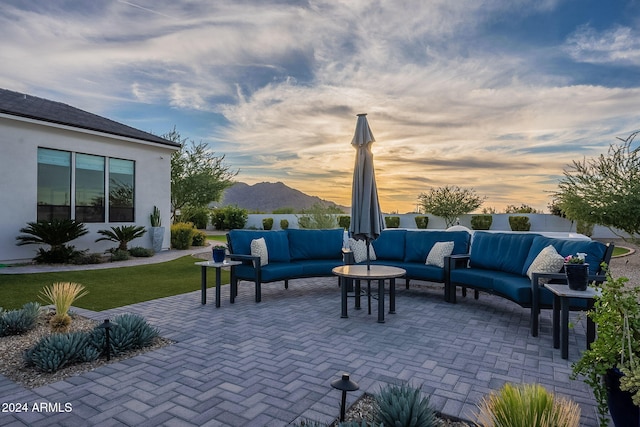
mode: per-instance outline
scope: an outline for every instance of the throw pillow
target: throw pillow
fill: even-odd
[[[564,259],[551,244],[542,249],[530,266],[527,271],[527,276],[531,279],[533,272],[552,273],[559,273],[564,264]],[[540,279],[540,283],[544,283],[548,282],[548,279]]]
[[[444,258],[452,254],[454,247],[454,241],[449,241],[447,242],[436,242],[432,248],[427,256],[425,264],[428,265],[433,265],[444,269]]]
[[[363,240],[357,240],[349,237],[349,248],[353,253],[355,262],[358,263],[366,261],[367,257],[367,253],[366,242]],[[376,256],[373,245],[370,244],[369,248],[369,252],[370,260],[376,260]]]
[[[268,252],[265,239],[263,237],[261,238],[252,240],[250,246],[251,256],[260,256],[260,265],[263,266],[268,264]]]

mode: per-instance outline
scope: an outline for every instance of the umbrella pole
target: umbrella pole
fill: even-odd
[[[367,270],[370,270],[370,250],[369,252],[370,246],[370,240],[368,237],[366,240],[367,262]]]

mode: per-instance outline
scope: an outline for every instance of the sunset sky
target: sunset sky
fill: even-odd
[[[27,1],[3,0],[0,4],[0,87],[66,103],[159,135],[175,127],[184,137],[205,142],[233,169],[240,169],[238,180],[249,183],[280,181],[303,192],[349,206],[355,150],[350,146],[358,113],[366,113],[376,141],[373,147],[381,206],[385,213],[415,211],[418,195],[432,187],[455,185],[472,188],[487,199],[483,206],[501,210],[507,205],[527,204],[545,210],[564,168],[572,161],[604,154],[610,144],[640,128],[640,0],[379,0],[305,1],[249,0]]]

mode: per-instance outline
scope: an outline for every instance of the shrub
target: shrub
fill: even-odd
[[[414,218],[417,228],[420,229],[427,229],[428,225],[428,220],[430,219],[426,216],[417,216]]]
[[[273,218],[264,218],[262,219],[263,229],[266,230],[271,230],[273,226],[273,222],[274,222]]]
[[[284,230],[288,229],[289,225],[289,221],[286,219],[281,219],[280,222],[280,227],[283,231]]]
[[[248,219],[248,210],[234,206],[226,206],[214,210],[211,215],[211,219],[214,226],[219,230],[240,229],[244,228]]]
[[[66,263],[79,253],[74,247],[65,244],[88,233],[88,231],[83,223],[68,219],[54,219],[50,221],[29,222],[27,227],[20,229],[20,233],[26,233],[17,237],[19,246],[28,244],[49,245],[51,249],[47,250],[41,248],[38,249],[38,255],[33,259],[39,263]]]
[[[339,216],[338,217],[338,223],[339,227],[344,228],[342,229],[348,230],[350,226],[351,218],[350,216],[345,215],[341,215]]]
[[[141,247],[134,247],[129,249],[129,253],[131,256],[138,257],[152,257],[155,253],[152,249]]]
[[[145,347],[151,344],[159,334],[158,330],[150,326],[143,317],[133,314],[123,314],[115,317],[110,332],[110,353],[113,355],[118,355],[128,351]],[[97,326],[91,333],[91,344],[102,352],[105,347],[105,330]]]
[[[176,223],[171,226],[171,246],[175,249],[188,249],[192,242],[195,229],[191,223]]]
[[[54,334],[41,338],[35,346],[27,350],[24,355],[24,359],[27,365],[34,366],[41,371],[49,373],[55,372],[61,368],[69,364],[94,360],[98,357],[98,352],[87,348],[90,344],[90,338],[88,332],[73,332],[71,333]]]
[[[57,332],[63,332],[67,330],[71,320],[68,314],[69,309],[74,301],[84,296],[88,293],[83,286],[77,283],[69,282],[57,282],[46,288],[41,291],[41,298],[46,302],[55,306],[56,313],[50,321],[53,330]]]
[[[102,235],[103,237],[96,239],[95,242],[104,241],[110,241],[118,243],[118,249],[120,250],[127,251],[127,244],[135,239],[143,236],[147,230],[142,226],[129,225],[125,226],[115,226],[108,230],[98,230],[97,233]]]
[[[529,231],[531,226],[530,222],[528,217],[524,216],[509,216],[509,221],[510,227],[512,231]]]
[[[111,261],[113,262],[120,261],[124,261],[130,259],[130,255],[129,251],[117,249],[111,253]]]
[[[376,415],[376,421],[386,426],[395,426],[399,427],[410,426],[435,426],[437,421],[436,413],[430,406],[428,397],[423,398],[419,389],[406,385],[389,385],[384,388],[375,397],[378,408]]]
[[[400,218],[397,216],[388,216],[384,218],[386,228],[398,228],[400,223]]]
[[[3,311],[0,307],[0,336],[4,336],[21,334],[34,328],[40,313],[40,305],[36,302],[31,302],[26,304],[20,310]]]
[[[298,218],[298,223],[300,228],[309,229],[332,229],[337,227],[337,222],[335,214],[341,212],[336,206],[326,206],[316,202],[313,206],[302,211],[302,216]]]
[[[189,207],[182,209],[180,220],[183,222],[192,222],[197,229],[206,229],[209,222],[211,212],[209,208],[204,207],[196,208]]]
[[[191,244],[193,245],[191,246],[205,246],[206,244],[207,238],[206,233],[200,230],[194,230],[194,231]]]
[[[493,216],[491,215],[475,215],[471,217],[471,226],[473,230],[489,230],[492,224]]]
[[[562,398],[556,398],[543,387],[536,384],[512,385],[508,383],[496,393],[491,393],[488,398],[483,399],[479,406],[478,425],[484,427],[538,426],[543,427],[578,427],[580,419],[580,407],[575,403]]]
[[[95,264],[99,264],[103,262],[103,255],[100,253],[85,253],[81,252],[71,260],[72,263],[78,265]]]

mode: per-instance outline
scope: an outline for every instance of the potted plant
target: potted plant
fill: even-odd
[[[597,297],[593,309],[586,314],[597,324],[597,336],[590,348],[583,352],[581,359],[572,365],[572,379],[582,376],[585,383],[592,388],[598,407],[600,427],[608,426],[607,409],[616,426],[629,425],[637,426],[639,421],[640,392],[638,387],[640,374],[640,366],[638,362],[640,355],[640,306],[637,301],[640,296],[640,287],[627,285],[628,279],[624,277],[614,279],[607,271],[607,279],[601,286],[601,295]]]
[[[584,291],[588,285],[589,264],[585,262],[586,253],[578,253],[575,255],[570,255],[565,258],[564,268],[569,288],[573,290]]]
[[[165,228],[161,226],[161,220],[160,211],[158,207],[154,205],[153,211],[150,215],[151,231],[152,245],[152,249],[156,252],[160,252],[162,249],[163,241],[165,232]]]
[[[214,245],[212,249],[212,253],[213,261],[219,263],[224,261],[226,254],[226,247],[223,245]]]

